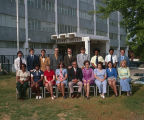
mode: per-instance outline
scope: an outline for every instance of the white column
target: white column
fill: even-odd
[[[94,13],[94,35],[96,35],[96,13]],[[94,11],[96,11],[96,0],[93,0],[94,7]]]
[[[106,56],[109,52],[110,46],[110,40],[106,41]]]
[[[19,51],[19,2],[20,1],[16,0],[16,13],[17,19],[16,17],[17,30],[17,51]]]
[[[88,54],[90,58],[90,38],[88,37],[82,37],[82,41],[86,42],[85,43],[86,54]]]
[[[27,0],[24,0],[25,8],[25,39],[26,39],[24,47],[25,49],[25,54],[23,55],[27,55],[29,53],[27,51],[29,47],[28,38],[28,11]]]
[[[117,54],[119,57],[120,47],[120,12],[118,10],[118,45]]]
[[[77,0],[77,33],[80,33],[80,26],[79,15],[80,17],[79,12],[79,0]]]
[[[109,39],[109,16],[107,19],[107,36]]]
[[[58,34],[58,20],[57,7],[58,3],[57,5],[57,0],[55,0],[55,32],[57,36]]]
[[[129,46],[127,46],[125,50],[125,55],[128,56],[128,54]]]

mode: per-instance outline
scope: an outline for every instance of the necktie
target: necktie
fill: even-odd
[[[20,70],[22,66],[22,58],[20,58]]]
[[[96,66],[98,63],[98,56],[96,56]]]
[[[112,54],[111,56],[111,60],[112,64],[113,64]]]

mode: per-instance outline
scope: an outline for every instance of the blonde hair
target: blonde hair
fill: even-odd
[[[127,63],[126,60],[122,60],[120,63],[120,67],[122,67],[123,62],[125,65],[125,67],[127,67]]]

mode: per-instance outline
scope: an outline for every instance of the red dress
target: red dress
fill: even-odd
[[[44,77],[45,75],[48,81],[49,81],[53,80],[53,75],[55,75],[55,72],[52,70],[51,69],[48,73],[47,69],[44,73]],[[55,81],[53,81],[53,85],[55,85]],[[45,81],[45,84],[49,83]]]

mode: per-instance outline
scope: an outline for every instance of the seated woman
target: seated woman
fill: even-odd
[[[84,68],[82,71],[83,75],[83,80],[84,88],[86,95],[85,95],[87,98],[88,100],[89,98],[90,84],[93,83],[94,77],[93,69],[91,68],[90,67],[90,63],[88,60],[84,62],[85,67]]]
[[[107,70],[103,69],[102,68],[103,63],[101,62],[99,62],[98,65],[97,69],[94,69],[95,85],[96,84],[99,90],[100,96],[103,98],[105,98],[106,88],[107,88],[107,84],[106,77],[107,79],[106,71]]]
[[[26,72],[26,64],[23,64],[22,62],[21,66],[21,70],[17,71],[16,80],[17,78],[17,87],[16,85],[19,94],[19,98],[22,99],[24,99],[26,96],[26,91],[29,86],[28,87],[28,82],[30,78],[30,74],[27,70]]]
[[[120,85],[122,89],[122,91],[127,92],[127,96],[130,96],[130,91],[131,91],[129,83],[131,81],[130,76],[130,71],[126,64],[126,62],[124,59],[122,62],[121,60],[120,67],[119,69],[118,67],[118,73],[120,80]]]
[[[57,85],[60,92],[62,92],[62,95],[64,99],[66,99],[65,92],[65,85],[67,85],[67,69],[64,69],[64,63],[62,62],[61,61],[58,65],[58,69],[56,69],[56,85]]]
[[[53,85],[55,85],[55,75],[54,71],[50,69],[50,65],[48,63],[46,66],[46,71],[44,73],[45,85],[46,89],[50,92],[51,96],[51,99],[54,100],[55,98],[55,96],[53,94]]]
[[[110,86],[113,90],[115,94],[116,98],[118,95],[116,85],[117,73],[116,69],[112,67],[112,63],[110,60],[107,65],[108,65],[108,68],[106,69],[107,77],[108,82]]]
[[[36,99],[41,99],[42,97],[40,95],[40,87],[44,86],[43,85],[43,77],[44,77],[43,73],[40,69],[40,66],[38,65],[36,65],[35,68],[31,74],[31,83],[32,91],[36,93]]]

